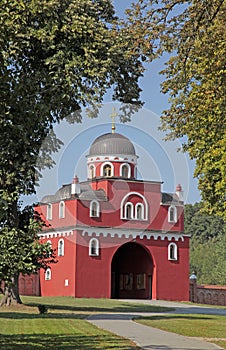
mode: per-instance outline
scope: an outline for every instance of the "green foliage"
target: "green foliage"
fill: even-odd
[[[12,281],[12,273],[29,272],[41,266],[40,262],[47,248],[39,244],[34,233],[35,227],[21,224],[22,217],[18,204],[19,196],[34,193],[41,169],[52,166],[51,154],[59,149],[61,142],[52,131],[53,124],[65,119],[72,123],[81,121],[81,107],[88,107],[87,113],[91,116],[96,116],[99,105],[108,89],[113,87],[113,98],[125,103],[120,115],[129,118],[132,111],[142,104],[139,100],[140,90],[138,82],[144,71],[141,54],[136,48],[136,39],[124,24],[116,18],[111,0],[34,0],[2,0],[0,6],[0,127],[1,131],[0,146],[0,219],[2,249],[0,270],[1,278]],[[35,239],[35,244],[30,243]],[[127,104],[132,104],[132,108]]]
[[[226,239],[225,224],[221,218],[213,215],[209,215],[202,213],[202,205],[197,203],[194,206],[190,205],[185,205],[185,233],[191,235],[190,254],[190,269],[196,273],[198,278],[198,283],[226,285]]]
[[[169,94],[169,109],[163,112],[162,118],[162,129],[168,132],[168,139],[182,138],[184,142],[183,149],[189,153],[190,158],[196,161],[195,175],[198,179],[205,210],[210,214],[216,214],[225,217],[226,210],[225,198],[226,180],[226,151],[226,121],[225,117],[226,113],[226,33],[225,28],[226,4],[224,0],[191,1],[183,0],[166,0],[156,1],[140,0],[129,13],[130,20],[136,25],[136,21],[132,18],[136,15],[146,24],[145,30],[149,24],[150,35],[145,31],[143,39],[147,37],[156,49],[156,54],[169,53],[170,57],[166,63],[166,67],[162,72],[165,77],[162,87],[162,92]]]
[[[207,243],[211,240],[215,238],[219,238],[223,234],[224,226],[224,222],[222,218],[213,215],[209,215],[202,212],[202,203],[197,203],[193,205],[189,204],[185,206],[185,233],[192,235],[192,240],[199,243],[203,243],[207,242]]]
[[[41,244],[38,238],[38,233],[41,229],[41,224],[38,220],[30,219],[30,215],[26,207],[21,213],[20,223],[20,227],[16,228],[10,227],[6,225],[0,230],[0,281],[4,280],[7,285],[12,283],[12,276],[18,276],[19,273],[30,274],[35,272],[42,267],[45,268],[51,263],[55,262],[54,257],[54,253],[50,248],[48,244]]]
[[[70,122],[81,122],[80,110],[83,106],[90,107],[89,111],[91,115],[96,115],[98,106],[107,90],[112,86],[114,90],[113,97],[125,103],[139,104],[140,89],[137,81],[142,75],[144,69],[141,63],[140,54],[135,52],[134,47],[135,43],[132,35],[127,33],[115,16],[111,1],[73,0],[63,1],[59,0],[15,1],[2,0],[0,7],[0,80],[1,84],[0,93],[0,121],[1,135],[0,146],[1,150],[0,165],[0,193],[7,201],[11,195],[28,194],[33,193],[38,174],[35,172],[44,166],[50,167],[52,163],[51,154],[59,149],[60,143],[51,130],[52,124],[65,118]],[[48,135],[49,138],[39,155],[41,145]]]

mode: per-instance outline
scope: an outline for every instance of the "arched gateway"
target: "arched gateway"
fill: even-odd
[[[112,278],[111,285],[111,298],[134,299],[152,299],[152,285],[153,267],[153,261],[150,255],[145,248],[141,245],[134,242],[130,242],[123,245],[117,250],[113,257],[111,267],[111,274]]]

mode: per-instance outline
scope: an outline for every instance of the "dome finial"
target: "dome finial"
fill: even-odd
[[[112,119],[112,133],[115,133],[115,128],[116,130],[115,125],[115,117],[117,117],[117,114],[115,108],[113,108],[112,113],[110,116]]]

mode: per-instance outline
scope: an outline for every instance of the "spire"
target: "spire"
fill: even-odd
[[[115,118],[117,115],[115,108],[113,108],[112,113],[110,116],[112,119],[112,133],[115,133],[115,128],[116,130],[115,125]]]

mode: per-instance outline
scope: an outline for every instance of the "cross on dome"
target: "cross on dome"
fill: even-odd
[[[116,108],[113,108],[112,113],[110,116],[110,117],[112,120],[112,133],[115,133],[115,128],[116,130],[115,123],[115,118],[117,117],[117,113],[115,109]]]

